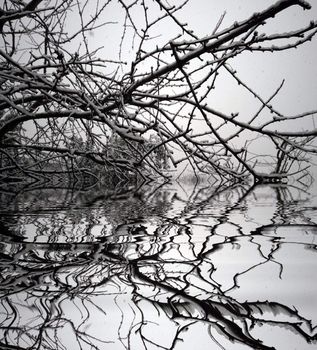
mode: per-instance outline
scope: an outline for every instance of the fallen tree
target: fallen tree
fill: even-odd
[[[119,0],[115,2],[47,1],[33,0],[26,3],[5,0],[0,12],[0,29],[2,40],[0,51],[1,60],[0,85],[0,151],[1,181],[50,181],[51,177],[65,175],[71,182],[85,176],[99,180],[102,174],[111,173],[118,177],[167,178],[171,176],[170,168],[189,163],[195,173],[205,173],[224,180],[242,181],[251,177],[255,183],[280,181],[295,173],[305,174],[310,155],[317,151],[314,141],[317,134],[317,128],[302,129],[301,119],[314,118],[315,110],[290,116],[279,112],[271,102],[283,87],[283,81],[269,98],[264,98],[245,82],[229,64],[235,57],[252,52],[274,52],[295,48],[313,39],[317,30],[317,22],[309,22],[305,27],[282,33],[266,34],[262,31],[267,21],[292,6],[297,6],[301,10],[310,10],[310,4],[302,0],[281,0],[264,10],[225,29],[220,29],[223,16],[208,36],[200,37],[177,17],[188,1],[172,7],[160,0],[152,2]],[[225,73],[257,101],[259,108],[253,115],[227,114],[214,108],[210,100],[219,77]],[[106,11],[112,12],[117,5],[123,17],[121,41],[118,45],[118,58],[98,58],[99,51],[90,49],[90,36],[102,26],[106,31],[110,22],[103,23]],[[153,45],[152,31],[168,22],[181,33],[160,45]],[[253,153],[252,142],[263,137],[275,153]],[[124,62],[124,44],[131,39],[129,62]],[[263,173],[258,166],[266,157],[270,158],[269,166]],[[298,121],[298,129],[286,129],[285,124]],[[78,26],[72,23],[76,17]]]

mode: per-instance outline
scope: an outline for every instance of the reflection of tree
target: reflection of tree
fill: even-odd
[[[262,328],[269,327],[292,334],[309,342],[316,341],[316,331],[311,322],[292,306],[274,300],[258,301],[258,296],[254,294],[254,300],[243,301],[231,294],[241,285],[240,278],[264,265],[272,267],[277,265],[282,275],[284,266],[277,256],[286,244],[295,242],[282,236],[283,226],[289,232],[298,217],[297,231],[303,223],[303,229],[309,237],[316,233],[316,224],[298,205],[299,213],[285,223],[282,200],[287,200],[287,192],[279,188],[275,190],[279,195],[272,216],[265,216],[257,223],[251,209],[260,203],[261,189],[250,190],[246,187],[238,186],[227,190],[205,188],[195,189],[186,201],[170,189],[157,191],[158,202],[155,195],[147,195],[147,207],[154,210],[146,213],[134,211],[126,220],[108,221],[109,215],[115,216],[115,209],[110,213],[106,210],[89,211],[90,216],[81,237],[94,232],[99,232],[85,241],[79,238],[64,240],[62,233],[77,215],[70,211],[67,215],[57,212],[51,216],[47,213],[23,217],[14,237],[12,229],[5,235],[8,224],[4,224],[1,248],[1,312],[0,316],[1,346],[6,349],[14,348],[49,349],[177,349],[200,329],[208,335],[210,343],[219,348],[227,348],[228,341],[232,341],[229,349],[241,343],[252,349],[270,349],[273,340],[258,331]],[[237,264],[231,277],[224,283],[219,272],[222,268],[217,259],[217,255],[222,249],[239,249],[239,245],[247,245],[252,253],[250,259],[244,267]],[[249,231],[243,229],[240,216],[251,222]],[[27,226],[32,221],[33,237],[26,232],[23,236],[27,238],[23,241],[21,231],[31,229]],[[128,207],[144,205],[136,196]],[[162,208],[162,198],[168,198],[161,212],[155,210],[156,206]],[[316,245],[306,238],[306,245],[316,249]],[[86,212],[82,209],[79,216],[83,217]],[[112,221],[110,233],[106,227]],[[50,219],[52,229],[47,233]],[[117,210],[123,207],[118,203]],[[45,217],[48,221],[42,224]]]

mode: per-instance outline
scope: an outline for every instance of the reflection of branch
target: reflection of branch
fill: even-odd
[[[241,217],[234,221],[236,211],[247,219],[249,207],[255,205],[249,200],[259,187],[237,186],[231,189],[200,187],[196,183],[191,194],[187,192],[188,202],[184,201],[172,191],[171,187],[159,187],[155,190],[150,186],[143,196],[132,191],[130,196],[119,192],[117,197],[105,194],[85,203],[91,203],[87,211],[78,203],[70,210],[44,211],[31,215],[6,216],[1,231],[3,243],[0,247],[1,281],[0,307],[4,310],[0,326],[5,331],[0,340],[1,346],[7,344],[21,348],[24,340],[35,346],[41,344],[49,349],[63,349],[64,330],[73,342],[84,348],[85,344],[97,349],[118,339],[124,347],[134,349],[136,336],[139,344],[154,344],[160,348],[173,349],[182,338],[187,330],[208,326],[210,342],[222,347],[220,336],[246,345],[254,349],[270,349],[271,339],[256,340],[254,333],[260,325],[279,328],[284,327],[306,341],[316,341],[316,328],[295,309],[274,301],[250,301],[242,302],[229,295],[228,290],[224,291],[217,277],[216,255],[221,249],[241,242],[241,235],[246,234],[241,226]],[[236,278],[243,273],[247,277],[249,272],[261,264],[273,262],[277,251],[283,249],[283,245],[291,243],[279,238],[277,229],[287,229],[286,214],[288,200],[297,201],[286,193],[277,190],[280,195],[276,197],[279,202],[275,213],[263,220],[275,223],[269,226],[258,224],[256,229],[246,238],[258,255],[248,266],[233,276],[233,282],[237,287]],[[168,340],[148,331],[152,327],[166,326],[167,322],[170,336]],[[99,333],[95,320],[114,326],[115,332]],[[211,209],[217,209],[213,224],[203,223]],[[233,231],[223,235],[219,233],[223,224],[231,224]],[[256,237],[263,237],[271,246],[270,252]],[[298,212],[301,222],[309,221],[304,212]],[[22,316],[26,309],[31,313],[27,323]],[[315,230],[312,222],[303,228],[308,232]],[[25,229],[30,229],[34,238],[29,238]],[[199,240],[203,237],[202,242],[194,241],[199,230]],[[22,340],[17,340],[13,334],[19,334]],[[278,262],[280,269],[284,268],[283,262]],[[291,221],[296,220],[294,211]]]
[[[224,335],[230,339],[241,342],[250,346],[254,349],[274,349],[271,347],[265,346],[262,342],[252,337],[248,329],[247,320],[249,320],[253,326],[258,323],[266,322],[281,325],[289,326],[308,341],[317,340],[317,335],[311,336],[307,333],[299,326],[299,322],[305,321],[306,324],[310,325],[308,321],[300,317],[297,312],[277,303],[247,303],[239,304],[236,302],[232,303],[227,299],[223,302],[216,302],[209,300],[205,301],[191,296],[180,290],[162,283],[158,281],[154,281],[139,271],[138,267],[134,263],[133,268],[133,274],[137,279],[136,283],[141,285],[152,286],[154,291],[158,291],[153,293],[155,304],[167,314],[175,320],[179,318],[188,318],[191,320],[202,320],[205,322],[209,322],[221,331]],[[254,311],[264,313],[265,308],[275,314],[278,307],[281,314],[282,313],[290,317],[296,317],[296,321],[275,321],[254,317]],[[155,300],[157,295],[170,295],[166,304]],[[242,322],[247,329],[240,328],[236,321]],[[151,296],[148,300],[152,300]],[[147,296],[142,295],[143,298]]]

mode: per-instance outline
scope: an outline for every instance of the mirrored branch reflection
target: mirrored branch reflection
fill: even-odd
[[[316,199],[304,191],[290,186],[258,186],[251,188],[241,185],[224,189],[205,185],[175,184],[164,186],[90,198],[65,195],[65,206],[50,207],[48,200],[46,210],[36,207],[36,197],[40,201],[40,192],[23,198],[23,205],[15,198],[1,215],[0,274],[0,349],[7,349],[191,349],[314,349],[317,342],[317,322],[316,243],[317,227]],[[12,205],[20,209],[12,212]]]

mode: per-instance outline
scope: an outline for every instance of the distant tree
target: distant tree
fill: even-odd
[[[65,174],[71,171],[89,172],[88,167],[81,166],[83,156],[96,164],[105,172],[115,169],[117,173],[129,172],[145,178],[168,177],[167,162],[176,168],[180,163],[189,163],[195,172],[207,173],[224,180],[241,181],[250,176],[254,181],[278,181],[293,173],[306,171],[301,164],[317,151],[313,141],[317,134],[316,129],[284,130],[285,123],[313,117],[314,111],[287,117],[272,106],[272,101],[282,88],[283,82],[268,100],[262,97],[237,74],[229,64],[235,57],[247,52],[271,52],[292,49],[313,39],[317,30],[317,22],[310,22],[304,27],[281,33],[265,34],[262,29],[266,21],[294,5],[305,10],[310,9],[310,4],[303,0],[279,0],[264,10],[225,29],[220,29],[223,17],[207,36],[200,37],[179,19],[178,13],[189,1],[183,1],[173,6],[162,0],[149,1],[145,0],[89,1],[71,0],[63,1],[31,0],[27,2],[4,0],[0,12],[0,55],[1,59],[0,84],[0,130],[2,178],[9,179],[19,174],[23,177],[43,178],[52,170],[44,164],[54,161]],[[227,114],[213,108],[210,98],[221,74],[227,74],[256,99],[260,107],[254,115]],[[122,35],[118,47],[118,58],[98,56],[100,51],[91,49],[90,41],[102,25],[105,33],[112,22],[106,21],[111,13],[120,13],[122,20]],[[153,40],[156,29],[168,23],[180,32],[161,45]],[[255,154],[251,152],[252,141],[264,137],[276,150],[276,154]],[[115,152],[105,152],[110,135],[116,135],[118,142]],[[123,60],[124,46],[129,41],[131,50],[129,65]],[[270,169],[261,172],[258,165],[269,156]],[[74,141],[74,135],[84,139],[89,148],[83,148]],[[164,159],[164,166],[157,160],[158,150]],[[7,142],[13,132],[16,142]],[[155,145],[149,140],[155,136]],[[268,111],[270,116],[262,117]],[[27,164],[20,159],[28,160]]]

